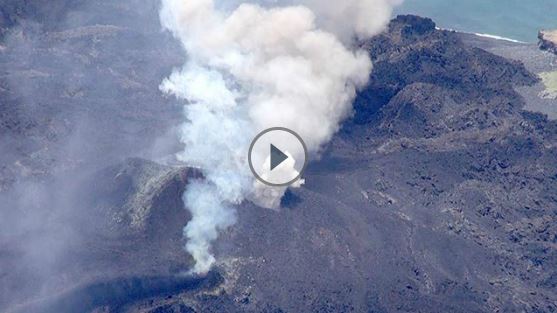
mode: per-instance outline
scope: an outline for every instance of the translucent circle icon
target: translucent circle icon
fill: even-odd
[[[283,127],[273,127],[265,130],[258,134],[253,140],[250,146],[248,157],[249,165],[252,172],[257,179],[263,183],[270,186],[287,186],[292,184],[300,179],[304,170],[307,165],[308,156],[306,146],[303,140],[298,134],[291,130]]]

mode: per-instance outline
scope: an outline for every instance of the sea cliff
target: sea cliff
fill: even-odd
[[[549,51],[553,53],[557,54],[557,30],[547,31],[549,30],[541,30],[538,35],[539,41],[539,45],[540,49]]]

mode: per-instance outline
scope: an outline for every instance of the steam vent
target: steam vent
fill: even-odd
[[[557,30],[543,30],[538,33],[539,43],[540,49],[549,51],[555,54],[557,54]]]

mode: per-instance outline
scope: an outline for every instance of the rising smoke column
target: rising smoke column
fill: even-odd
[[[233,206],[248,198],[263,206],[275,205],[285,189],[265,190],[254,181],[247,164],[247,153],[250,141],[259,131],[271,127],[280,126],[292,129],[303,137],[310,153],[316,153],[338,129],[340,122],[350,115],[352,102],[358,89],[366,84],[371,70],[371,62],[366,52],[348,48],[355,38],[365,38],[381,31],[390,16],[392,3],[388,0],[369,0],[327,1],[307,0],[298,5],[267,8],[254,4],[243,3],[230,12],[220,11],[212,0],[162,0],[161,24],[181,41],[187,54],[186,64],[162,82],[161,90],[184,101],[185,120],[181,129],[181,141],[185,148],[177,157],[188,165],[200,167],[204,172],[207,179],[190,184],[183,197],[185,205],[191,212],[192,219],[183,230],[187,240],[186,249],[194,258],[196,262],[193,272],[200,274],[206,273],[216,260],[210,251],[210,244],[218,237],[218,232],[234,224],[237,218]]]

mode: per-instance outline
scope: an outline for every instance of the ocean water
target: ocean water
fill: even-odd
[[[557,29],[557,0],[407,0],[396,10],[396,14],[415,14],[430,17],[436,22],[438,27],[453,29],[459,31],[489,34],[513,39],[526,42],[537,42],[537,34],[540,29]]]

